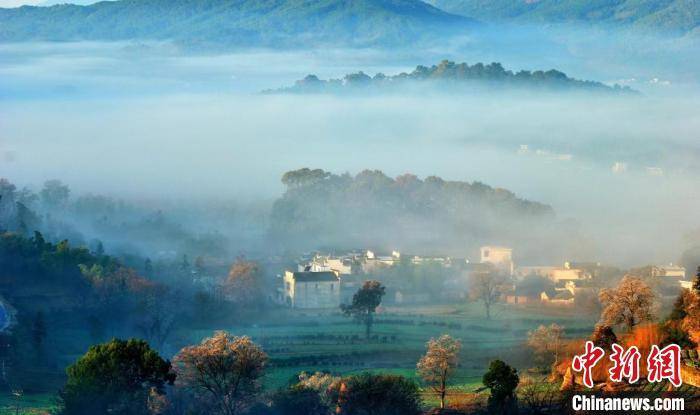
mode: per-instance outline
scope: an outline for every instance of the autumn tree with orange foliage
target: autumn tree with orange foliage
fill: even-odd
[[[241,306],[251,306],[260,304],[262,297],[262,285],[262,271],[258,263],[253,261],[248,261],[240,256],[231,267],[229,271],[228,277],[224,285],[224,289],[227,297],[233,302]]]
[[[260,379],[267,361],[267,354],[247,337],[235,337],[224,331],[218,331],[213,337],[204,339],[201,344],[183,348],[173,360],[177,376],[176,385],[191,392],[197,401],[204,406],[210,405],[213,409],[208,413],[216,413],[226,415],[235,415],[245,412],[254,402],[260,390]]]
[[[628,275],[623,278],[616,288],[602,290],[599,296],[600,300],[604,307],[601,315],[600,324],[611,326],[622,324],[629,330],[630,330],[640,323],[653,320],[654,316],[654,308],[656,304],[656,297],[651,287],[640,278]]]
[[[417,365],[417,369],[420,376],[430,385],[434,392],[439,395],[440,403],[440,408],[445,409],[445,398],[447,390],[447,384],[449,379],[456,369],[459,362],[459,355],[461,348],[461,342],[446,334],[436,339],[431,339],[427,344],[427,352],[419,361]]]

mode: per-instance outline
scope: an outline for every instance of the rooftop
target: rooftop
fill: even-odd
[[[303,272],[294,272],[293,275],[295,281],[300,282],[335,282],[339,280],[334,272],[326,271],[316,272],[307,271]]]

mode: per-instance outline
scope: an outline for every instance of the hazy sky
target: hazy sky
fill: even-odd
[[[606,52],[585,43],[546,39],[554,51],[542,62],[538,50],[521,50],[509,43],[499,49],[483,38],[454,49],[415,51],[337,50],[271,51],[262,50],[214,55],[186,55],[170,44],[0,44],[0,175],[20,185],[38,186],[45,179],[60,178],[78,192],[90,191],[132,198],[184,197],[189,199],[228,198],[235,200],[275,197],[283,190],[279,180],[282,172],[306,166],[337,172],[381,169],[392,176],[410,172],[420,176],[437,175],[453,180],[479,181],[514,191],[519,196],[551,204],[561,219],[576,219],[603,248],[596,259],[612,259],[615,263],[676,261],[685,246],[684,236],[699,226],[700,195],[698,163],[700,122],[696,56],[682,43],[648,43],[644,53],[625,48],[614,54],[614,41]],[[527,94],[370,96],[366,97],[298,96],[264,96],[258,91],[287,85],[311,72],[328,79],[356,71],[394,73],[411,70],[415,65],[436,63],[445,57],[470,63],[500,61],[511,70],[560,68],[574,77],[606,81],[623,79],[646,95],[628,99],[532,96]],[[615,175],[610,169],[616,161],[628,167]],[[668,49],[668,59],[648,60]]]
[[[100,0],[68,0],[64,1],[58,0],[0,0],[0,7],[18,7],[24,5],[37,5],[41,6],[59,4],[69,3],[74,4],[91,4],[96,2]]]

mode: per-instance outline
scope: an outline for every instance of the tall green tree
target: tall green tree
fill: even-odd
[[[482,381],[485,386],[490,389],[490,394],[488,402],[491,410],[500,413],[505,413],[510,412],[509,408],[513,404],[515,396],[515,391],[519,383],[519,377],[516,370],[501,360],[495,360],[490,363],[488,370],[483,376]]]
[[[169,361],[160,357],[145,341],[136,339],[126,340],[113,339],[109,342],[92,346],[88,351],[66,370],[68,377],[65,385],[60,395],[63,406],[63,413],[71,415],[100,415],[104,414],[127,415],[148,414],[148,398],[151,393],[163,394],[165,384],[172,384],[176,378]]]
[[[382,298],[385,294],[385,288],[379,281],[370,280],[364,282],[363,286],[354,294],[352,301],[350,305],[341,304],[341,309],[345,315],[350,316],[360,323],[365,325],[366,340],[370,338],[372,328],[376,309],[381,303]]]

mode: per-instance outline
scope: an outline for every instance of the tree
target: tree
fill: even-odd
[[[688,291],[684,301],[685,301],[685,310],[686,314],[682,321],[680,327],[684,329],[688,333],[691,340],[696,343],[700,343],[700,293],[694,291]]]
[[[178,321],[179,298],[171,292],[168,287],[161,285],[156,285],[151,287],[139,297],[139,301],[136,305],[137,317],[136,327],[144,337],[158,350],[162,349]]]
[[[178,386],[190,390],[200,402],[212,401],[215,413],[227,415],[233,415],[243,413],[253,402],[260,389],[259,381],[267,361],[267,355],[247,337],[235,337],[223,331],[218,331],[213,337],[204,339],[201,344],[183,348],[173,360],[178,378]]]
[[[331,176],[331,174],[320,169],[315,169],[303,168],[293,171],[289,171],[284,174],[281,180],[284,185],[291,188],[318,183],[319,182],[325,180]]]
[[[559,360],[559,352],[561,347],[564,330],[563,328],[555,323],[553,323],[549,326],[540,325],[536,330],[528,332],[528,337],[527,344],[532,349],[539,360],[548,364],[553,357],[553,366],[556,367]]]
[[[61,207],[67,202],[70,194],[70,189],[59,180],[49,180],[44,183],[43,189],[40,191],[39,195],[43,204],[48,208],[53,209]]]
[[[64,414],[120,414],[127,415],[148,413],[148,398],[152,388],[161,395],[166,384],[172,384],[175,378],[170,362],[163,359],[143,340],[132,339],[127,341],[114,339],[110,342],[93,346],[87,352],[66,370],[68,378],[61,394]]]
[[[688,316],[688,310],[693,310],[693,303],[697,296],[693,290],[683,289],[674,302],[671,312],[661,327],[661,331],[663,336],[662,345],[677,344],[684,349],[692,349],[696,348],[696,344],[690,337],[688,330],[688,324],[684,324]]]
[[[355,320],[365,325],[365,329],[366,339],[369,340],[373,323],[373,317],[377,307],[381,304],[382,297],[385,295],[385,287],[378,281],[369,280],[364,282],[363,286],[354,294],[351,305],[341,305],[341,309],[345,315],[354,317]]]
[[[330,411],[329,407],[324,404],[318,392],[311,388],[298,384],[285,389],[280,390],[273,395],[271,408],[274,415],[329,415]]]
[[[696,293],[700,293],[700,266],[698,266],[695,279],[694,280],[692,286],[692,290]]]
[[[153,267],[152,262],[150,258],[146,258],[144,262],[144,275],[148,277],[152,277],[153,275]]]
[[[508,403],[512,401],[515,397],[515,391],[519,383],[519,377],[516,370],[501,360],[495,360],[490,363],[488,371],[483,376],[482,381],[485,386],[490,389],[489,405],[492,409],[499,410],[502,414]]]
[[[47,334],[47,329],[43,312],[39,311],[35,314],[32,324],[31,333],[33,343],[37,356],[41,355],[43,344]]]
[[[531,414],[546,414],[557,413],[560,408],[561,400],[560,385],[551,381],[546,377],[527,378],[520,381],[517,394],[519,398],[525,405]]]
[[[483,302],[487,319],[491,319],[491,309],[492,305],[498,302],[501,294],[498,287],[501,282],[501,280],[495,272],[490,272],[486,273],[474,273],[471,278],[470,295],[472,299]]]
[[[340,388],[338,401],[339,413],[343,415],[417,415],[421,413],[422,402],[419,389],[415,382],[400,376],[363,373],[345,379]]]
[[[457,367],[459,362],[459,355],[461,348],[461,342],[446,334],[437,339],[431,339],[427,344],[427,352],[419,361],[417,365],[418,373],[432,388],[439,395],[440,401],[440,408],[445,409],[445,398],[447,390],[447,384],[449,379]]]
[[[186,254],[183,254],[182,260],[180,264],[180,271],[184,273],[190,271],[190,266],[188,258]]]
[[[196,257],[195,262],[195,271],[199,274],[203,274],[205,271],[206,266],[204,257],[200,255]]]
[[[339,376],[334,376],[328,373],[322,372],[317,372],[313,374],[309,374],[305,372],[301,372],[298,377],[298,385],[315,390],[319,395],[323,403],[329,408],[337,404],[337,393],[342,380]]]
[[[630,330],[635,326],[645,321],[649,321],[653,319],[653,309],[655,305],[655,295],[652,289],[640,278],[628,275],[624,277],[615,289],[606,289],[602,290],[599,296],[600,300],[604,307],[601,316],[600,323],[605,325],[614,326],[619,324],[623,324]]]
[[[248,306],[260,304],[262,296],[262,280],[263,276],[259,264],[253,261],[248,261],[241,257],[239,257],[229,270],[228,278],[225,282],[224,289],[228,298],[237,305],[244,306]]]
[[[595,326],[593,334],[591,339],[595,345],[595,346],[603,348],[605,350],[612,350],[612,344],[618,343],[618,339],[611,326],[603,325],[599,324]]]
[[[105,253],[104,245],[103,245],[102,241],[97,241],[97,244],[95,250],[95,255],[99,257],[103,256]]]

